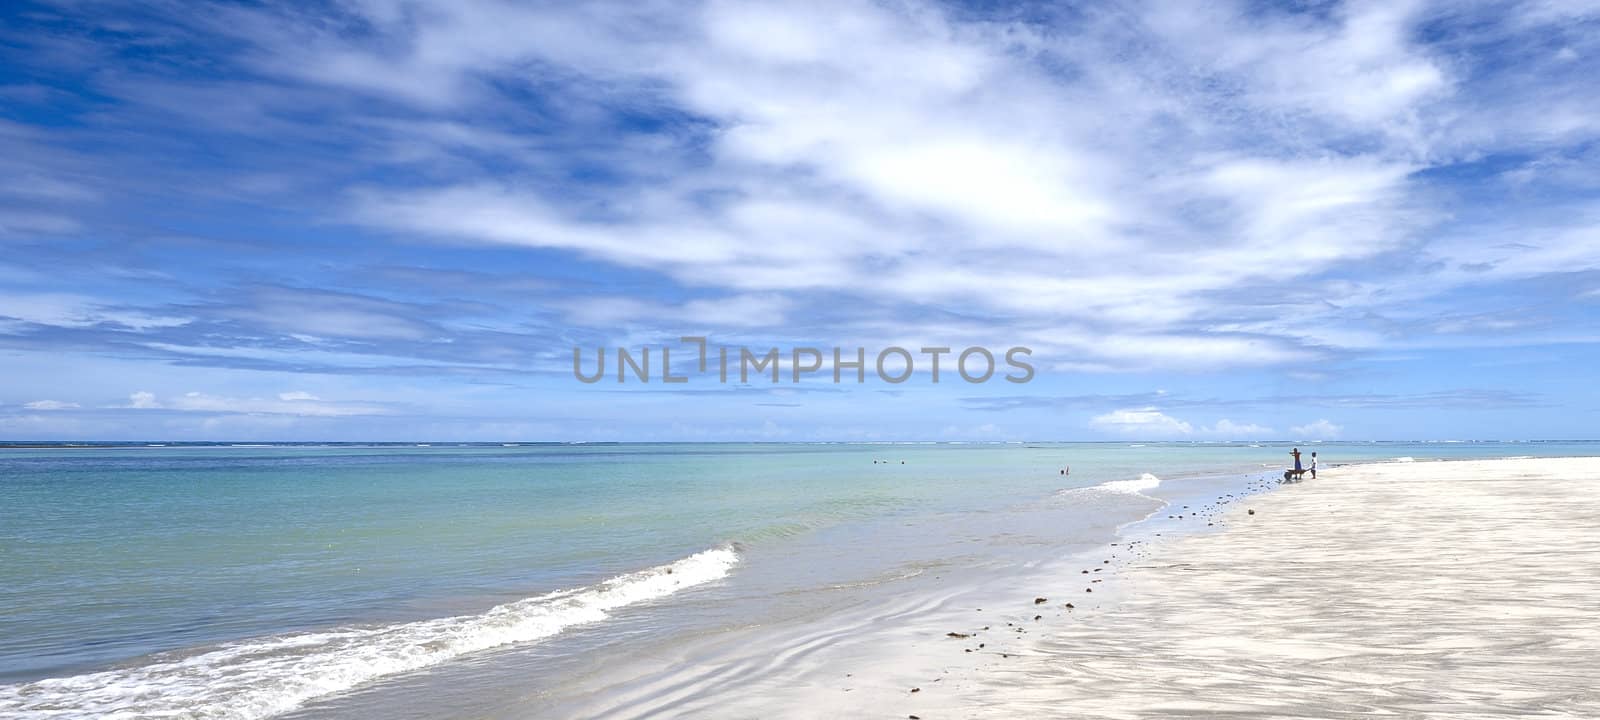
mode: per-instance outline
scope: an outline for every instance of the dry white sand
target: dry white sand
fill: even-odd
[[[638,659],[650,672],[617,668],[620,681],[580,687],[562,714],[581,716],[982,718],[1075,717],[1095,718],[1600,717],[1600,457],[1378,464],[1323,470],[1321,477],[1231,504],[1214,532],[1158,540],[1101,568],[1096,594],[1083,594],[1082,557],[1001,587],[971,588],[942,596],[907,598],[814,625],[691,643],[680,656]],[[971,638],[947,638],[946,631],[975,632]],[[1049,602],[1034,607],[1033,594],[1050,594]]]

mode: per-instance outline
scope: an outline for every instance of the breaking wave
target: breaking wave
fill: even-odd
[[[468,653],[551,637],[573,626],[602,622],[617,608],[666,597],[685,589],[726,577],[739,559],[734,547],[718,547],[689,556],[669,564],[622,575],[588,587],[554,592],[499,605],[482,613],[391,625],[351,627],[238,641],[183,656],[157,656],[148,664],[0,687],[0,716],[18,719],[84,717],[111,718],[185,717],[248,720],[281,714],[315,698],[341,692],[376,679],[430,667]]]
[[[1159,487],[1161,480],[1156,476],[1150,473],[1143,473],[1137,480],[1120,480],[1106,482],[1094,487],[1117,492],[1136,494]]]

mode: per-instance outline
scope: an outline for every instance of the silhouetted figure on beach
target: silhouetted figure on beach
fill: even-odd
[[[1294,460],[1294,470],[1297,475],[1303,472],[1301,457],[1301,454],[1298,448],[1293,448],[1291,454]]]
[[[1317,462],[1317,453],[1312,451],[1310,461],[1309,472],[1312,478],[1316,480]]]

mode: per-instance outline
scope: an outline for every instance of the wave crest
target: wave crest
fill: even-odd
[[[10,718],[181,716],[249,720],[280,714],[318,697],[340,692],[379,678],[429,667],[468,653],[550,637],[570,627],[603,621],[611,610],[651,600],[726,577],[739,559],[734,547],[713,548],[661,566],[621,575],[589,587],[554,592],[493,607],[483,613],[376,627],[356,627],[239,641],[192,655],[138,666],[0,687],[0,715]]]
[[[1137,480],[1119,480],[1106,482],[1094,487],[1106,490],[1132,494],[1139,494],[1143,491],[1158,488],[1161,481],[1157,476],[1150,473],[1143,473]]]

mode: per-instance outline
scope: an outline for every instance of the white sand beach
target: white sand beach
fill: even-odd
[[[1023,578],[896,600],[821,624],[741,632],[684,645],[681,654],[638,658],[637,667],[612,667],[555,704],[576,716],[988,718],[1043,717],[1113,718],[1600,717],[1600,692],[1592,674],[1600,657],[1600,457],[1374,464],[1325,469],[1318,478],[1231,502],[1161,511],[1216,525],[1178,536],[1146,524],[1097,556],[1074,557]]]

